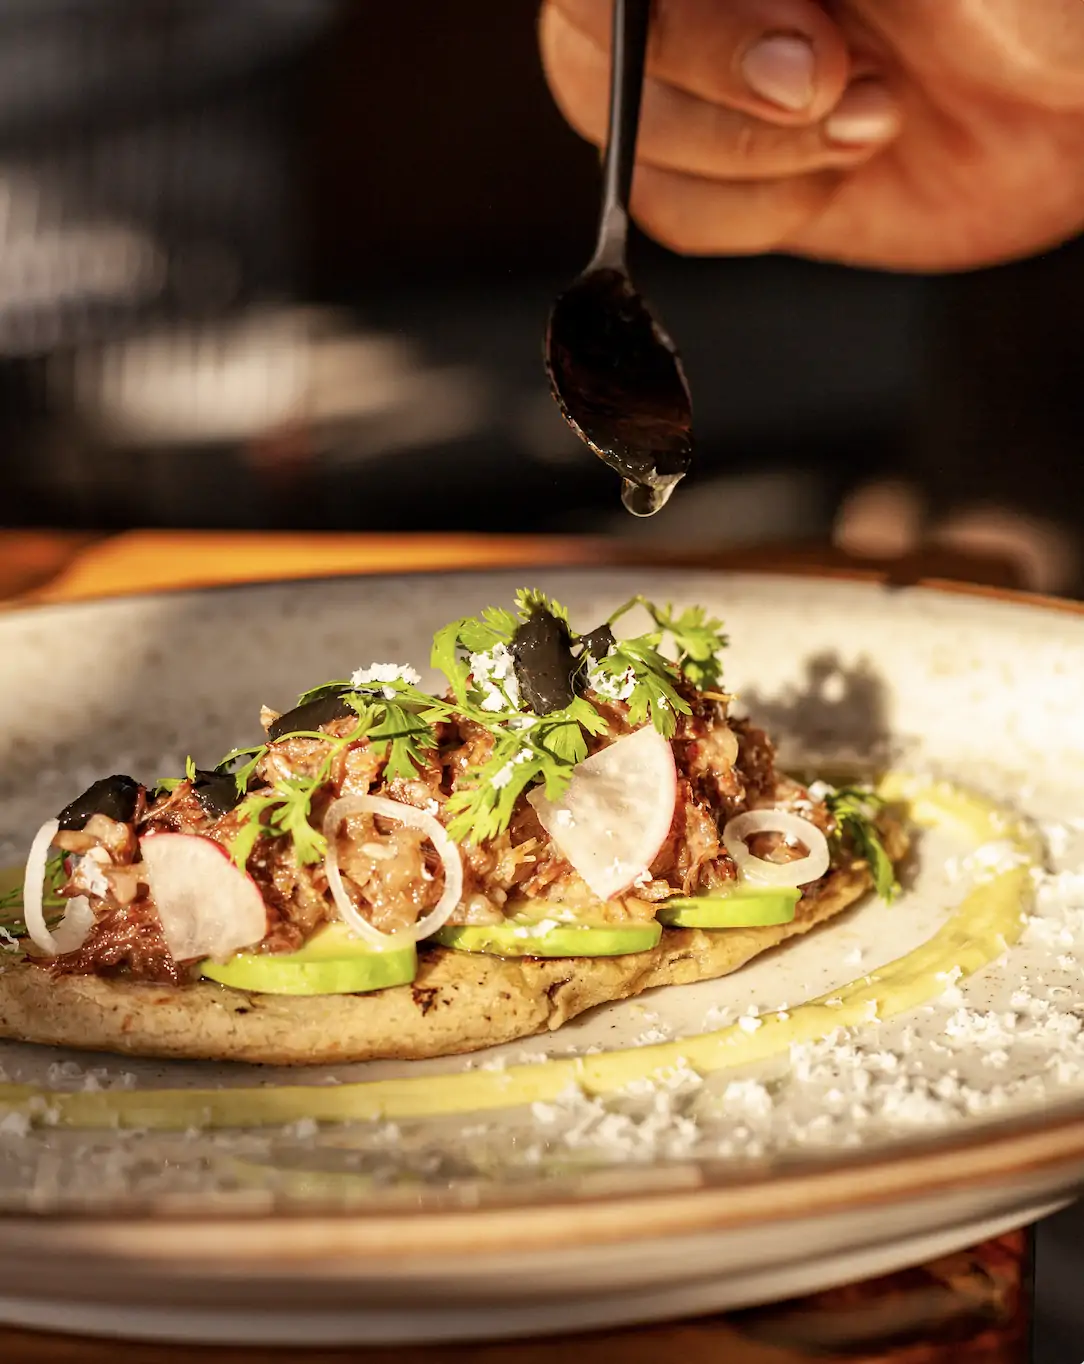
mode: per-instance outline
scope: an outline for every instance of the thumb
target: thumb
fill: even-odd
[[[851,67],[846,41],[833,20],[815,0],[655,0],[646,74],[710,103],[745,112],[765,121],[788,127],[817,122],[835,107],[848,83]],[[612,0],[546,0],[542,15],[555,11],[603,50],[609,51]]]

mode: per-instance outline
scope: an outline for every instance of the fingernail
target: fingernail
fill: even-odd
[[[742,73],[751,90],[761,98],[791,111],[799,111],[810,106],[814,97],[815,56],[812,45],[806,38],[796,35],[775,34],[761,39],[748,48],[741,59]]]
[[[845,92],[836,108],[824,122],[824,133],[829,140],[848,145],[859,145],[887,141],[898,131],[900,120],[899,108],[887,88],[876,80],[865,79],[854,83]]]

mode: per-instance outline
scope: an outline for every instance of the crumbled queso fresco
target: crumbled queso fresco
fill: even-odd
[[[487,652],[472,653],[469,657],[469,665],[475,689],[481,693],[481,709],[494,713],[518,709],[520,704],[520,692],[511,651],[505,644],[500,643]]]
[[[631,696],[636,684],[636,677],[631,667],[622,674],[616,676],[594,665],[587,673],[587,685],[601,697],[622,701],[626,700]]]
[[[518,752],[500,769],[491,777],[491,786],[496,789],[503,789],[512,781],[513,770],[516,765],[531,760],[532,756],[531,750],[523,749]]]
[[[377,683],[388,683],[400,681],[412,686],[419,686],[421,681],[420,673],[408,665],[382,664],[375,663],[368,667],[356,670],[351,677],[351,684],[357,687]],[[393,699],[396,694],[395,689],[385,685],[382,689],[385,699]]]

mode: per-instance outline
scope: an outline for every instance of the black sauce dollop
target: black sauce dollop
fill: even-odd
[[[318,729],[322,725],[337,719],[353,716],[355,712],[343,697],[351,690],[344,687],[341,691],[326,694],[296,707],[280,716],[267,731],[269,741],[274,742],[296,732]]]
[[[210,818],[215,819],[227,814],[237,806],[243,797],[243,793],[238,789],[235,777],[229,773],[197,769],[192,788],[196,798],[204,812]]]
[[[141,789],[140,784],[127,775],[117,774],[95,781],[86,791],[63,809],[57,817],[60,831],[81,831],[94,814],[101,814],[120,823],[129,823],[133,820]]]
[[[585,661],[589,657],[599,662],[606,657],[615,644],[615,637],[609,624],[603,624],[587,634],[580,637],[577,642],[581,647],[579,661]]]
[[[567,707],[575,698],[574,677],[579,665],[573,653],[571,636],[566,623],[543,609],[535,609],[514,632],[510,646],[521,695],[535,715],[544,715]]]

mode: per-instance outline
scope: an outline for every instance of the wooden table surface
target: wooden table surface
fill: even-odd
[[[649,1364],[680,1358],[683,1364],[843,1364],[1023,1364],[1029,1357],[1031,1294],[1031,1236],[1023,1231],[901,1274],[766,1308],[713,1318],[590,1335],[501,1344],[383,1349],[289,1350],[290,1364],[467,1364],[539,1364],[562,1355],[590,1364],[618,1355],[628,1364]],[[674,561],[676,557],[611,543],[538,537],[222,534],[194,532],[133,532],[111,537],[58,533],[0,531],[0,605],[69,602],[122,593],[331,574],[495,567]],[[0,1364],[252,1364],[268,1358],[267,1350],[203,1348],[104,1341],[0,1328]],[[945,559],[859,565],[820,546],[789,546],[730,556],[730,562],[763,569],[855,571],[903,582],[932,578],[1014,587],[1014,572],[1004,563]]]

